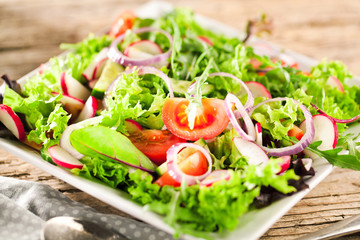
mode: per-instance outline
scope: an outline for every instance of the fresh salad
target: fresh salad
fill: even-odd
[[[207,30],[196,22],[192,10],[177,9],[157,19],[141,19],[129,11],[123,13],[116,19],[108,33],[98,36],[91,35],[81,42],[74,44],[62,44],[60,48],[69,50],[66,55],[52,58],[21,86],[4,75],[0,112],[2,127],[24,143],[40,151],[44,160],[68,169],[75,174],[126,192],[134,201],[163,216],[165,221],[178,232],[209,238],[208,233],[233,230],[238,223],[238,217],[254,208],[266,206],[275,200],[308,187],[303,180],[316,174],[311,164],[319,157],[324,157],[333,165],[360,171],[360,154],[357,149],[356,136],[344,133],[347,127],[360,118],[360,88],[354,84],[355,80],[342,63],[323,61],[309,71],[304,71],[292,57],[272,50],[270,44],[249,46],[248,41],[259,26],[266,24],[266,18],[249,22],[246,39],[232,38]]]

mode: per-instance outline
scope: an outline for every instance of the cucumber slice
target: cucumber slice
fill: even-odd
[[[193,148],[185,148],[179,153],[178,154],[178,163],[179,163],[188,157],[192,154],[196,152],[197,150]],[[165,162],[155,169],[156,174],[157,174],[160,176],[167,172],[167,162]],[[200,139],[195,142],[194,143],[200,146],[205,147],[208,145],[204,139]]]
[[[97,99],[102,99],[104,96],[106,90],[111,83],[118,75],[124,71],[124,70],[123,66],[114,62],[110,60],[107,60],[101,75],[95,86],[94,86],[93,90],[91,94],[93,96]]]
[[[186,81],[182,80],[171,79],[171,83],[174,93],[182,96],[186,93],[191,83],[190,81]],[[202,95],[207,95],[213,92],[215,88],[214,87],[214,86],[209,84],[205,84],[202,89]]]

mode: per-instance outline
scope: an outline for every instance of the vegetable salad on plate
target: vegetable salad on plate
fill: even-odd
[[[304,180],[316,174],[311,163],[322,157],[338,167],[360,170],[360,155],[354,135],[344,133],[348,126],[360,118],[360,90],[353,77],[342,63],[324,60],[310,70],[300,69],[295,59],[265,42],[249,44],[255,23],[249,22],[247,36],[243,39],[227,37],[204,28],[195,20],[193,12],[187,9],[177,9],[157,19],[141,19],[130,11],[124,12],[115,20],[109,32],[98,36],[91,35],[77,44],[62,44],[60,48],[69,50],[66,55],[55,57],[40,67],[38,72],[21,85],[5,76],[0,107],[0,121],[16,138],[39,151],[44,160],[68,169],[75,174],[127,192],[132,200],[163,216],[165,221],[176,230],[177,234],[186,233],[207,238],[209,233],[233,230],[237,226],[239,217],[252,209],[266,206],[278,199],[308,187]]]

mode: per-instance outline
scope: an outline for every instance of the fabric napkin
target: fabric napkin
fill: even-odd
[[[60,192],[44,184],[14,179],[0,176],[0,240],[36,240],[40,239],[40,233],[46,221],[54,217],[61,216],[70,216],[99,224],[107,228],[120,233],[131,239],[138,240],[155,240],[159,239],[168,240],[173,239],[172,235],[157,229],[151,225],[121,216],[110,214],[103,214],[86,205],[73,201]]]

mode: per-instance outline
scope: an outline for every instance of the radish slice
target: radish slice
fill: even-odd
[[[212,172],[205,178],[205,179],[200,182],[200,186],[210,187],[211,186],[216,182],[223,181],[225,180],[226,181],[230,180],[231,176],[230,170],[216,170]]]
[[[140,60],[148,59],[152,57],[160,54],[163,53],[163,52],[159,45],[158,45],[154,42],[147,40],[139,40],[141,41],[134,42],[129,45],[124,51],[124,55],[130,58]],[[160,68],[167,65],[167,58],[165,61],[154,63],[156,64],[150,64],[156,68]]]
[[[328,150],[333,149],[336,147],[338,139],[338,129],[336,123],[333,119],[328,116],[324,114],[318,114],[313,116],[313,120],[315,129],[315,134],[314,138],[312,142],[321,141],[322,141],[321,145],[317,148],[320,150]],[[299,127],[304,131],[306,131],[306,122],[302,122]]]
[[[261,125],[258,121],[255,125],[256,140],[255,142],[260,146],[264,145],[263,144],[262,137],[262,130]]]
[[[256,143],[244,140],[243,139],[239,137],[235,137],[232,141],[236,144],[235,145],[241,154],[243,156],[247,158],[249,166],[250,165],[262,165],[268,162],[269,160],[268,156],[266,154],[262,148],[256,144]]]
[[[71,155],[65,150],[58,145],[54,145],[54,146],[49,147],[48,152],[53,162],[60,166],[71,169],[76,168],[82,169],[83,165],[79,160],[75,158]]]
[[[270,148],[263,146],[260,147],[271,156],[279,156],[279,157],[283,156],[296,154],[304,150],[313,140],[315,135],[315,131],[313,119],[311,114],[307,108],[304,105],[300,104],[299,107],[302,111],[305,117],[306,127],[306,131],[304,135],[299,142],[291,146],[280,148]],[[269,99],[258,104],[252,108],[249,112],[250,116],[254,110],[264,104],[271,103],[269,102],[284,101],[288,99],[286,98],[277,98],[273,99]],[[292,100],[296,103],[300,103],[298,101],[294,100]]]
[[[340,119],[334,118],[330,116],[326,113],[317,107],[316,105],[312,104],[311,105],[320,113],[326,115],[332,119],[337,123],[350,123],[355,121],[359,119],[360,118],[360,114],[349,119]]]
[[[254,98],[259,97],[265,97],[270,99],[272,98],[270,93],[265,87],[265,86],[258,82],[253,81],[249,81],[244,83],[247,85],[251,92]]]
[[[6,128],[10,130],[15,136],[17,138],[21,141],[24,141],[26,136],[25,135],[24,127],[20,119],[16,113],[8,106],[3,104],[0,104],[0,121],[4,124]]]
[[[127,132],[131,134],[132,133],[138,132],[142,130],[143,130],[143,129],[139,123],[135,121],[130,119],[126,119],[125,121],[125,125]]]
[[[196,144],[192,143],[178,143],[171,146],[167,152],[167,162],[168,172],[171,177],[176,181],[181,183],[184,181],[186,184],[191,185],[195,184],[200,181],[201,181],[207,177],[210,173],[212,168],[212,160],[210,155],[207,150],[206,150],[202,147]],[[192,148],[193,148],[200,151],[206,158],[208,162],[208,168],[207,172],[202,175],[198,176],[188,175],[181,171],[178,165],[177,156],[180,151],[185,147]]]
[[[99,77],[101,73],[107,58],[107,55],[109,48],[105,47],[98,53],[94,59],[88,66],[84,71],[82,74],[87,81],[91,81],[98,78]]]
[[[98,104],[97,100],[92,96],[91,95],[85,103],[85,105],[81,111],[79,115],[74,122],[75,123],[80,122],[93,117],[95,116],[97,110]]]
[[[204,36],[198,36],[198,39],[210,46],[212,47],[214,45],[212,41],[208,38]]]
[[[61,87],[64,94],[67,95],[83,100],[87,99],[90,95],[90,91],[78,81],[75,79],[70,75],[68,73],[62,72],[60,78]]]
[[[213,73],[209,74],[209,77],[218,76],[225,77],[227,77],[231,78],[240,83],[246,92],[248,97],[247,96],[247,100],[244,106],[245,109],[247,110],[252,107],[253,107],[254,103],[254,97],[251,91],[245,82],[244,82],[238,78],[231,74],[223,72],[219,72],[217,73]]]
[[[84,157],[84,155],[80,153],[71,145],[70,138],[71,133],[75,130],[80,129],[86,126],[90,125],[94,125],[100,122],[101,121],[101,117],[94,117],[96,118],[91,118],[81,122],[74,124],[69,125],[64,131],[61,136],[59,145],[70,154],[77,159],[80,159]]]
[[[141,41],[134,42],[124,49],[124,55],[131,58],[136,59],[144,59],[163,53],[163,52],[159,45],[154,42],[147,40],[139,40]]]
[[[290,166],[291,160],[291,156],[288,155],[280,157],[282,160],[282,161],[280,165],[281,169],[277,174],[280,174],[286,171]]]
[[[125,66],[146,66],[155,64],[161,62],[167,61],[171,54],[173,46],[173,39],[171,35],[167,32],[160,29],[155,28],[151,27],[143,27],[145,28],[141,28],[133,30],[132,31],[133,33],[138,34],[148,32],[158,32],[164,35],[168,38],[170,45],[170,46],[167,52],[156,55],[146,59],[133,59],[126,56],[121,52],[119,50],[117,45],[124,40],[126,34],[121,35],[113,41],[110,47],[108,54],[109,59],[110,59],[115,62]]]
[[[60,101],[63,105],[65,110],[70,114],[72,115],[71,120],[72,121],[77,118],[77,117],[81,111],[84,107],[85,106],[85,102],[83,100],[64,94],[63,93],[62,99],[61,97]],[[52,92],[52,94],[56,96],[60,94],[56,92]]]
[[[225,99],[225,111],[227,114],[229,118],[231,123],[235,129],[243,139],[250,141],[254,141],[256,137],[254,126],[247,111],[246,111],[244,107],[238,98],[234,95],[230,93],[228,93]],[[241,127],[238,122],[233,110],[232,109],[234,103],[244,121],[248,133],[245,133],[245,132]]]
[[[337,88],[340,92],[344,93],[344,91],[345,93],[344,88],[342,84],[339,79],[334,76],[330,76],[327,80],[327,84],[332,87]]]

